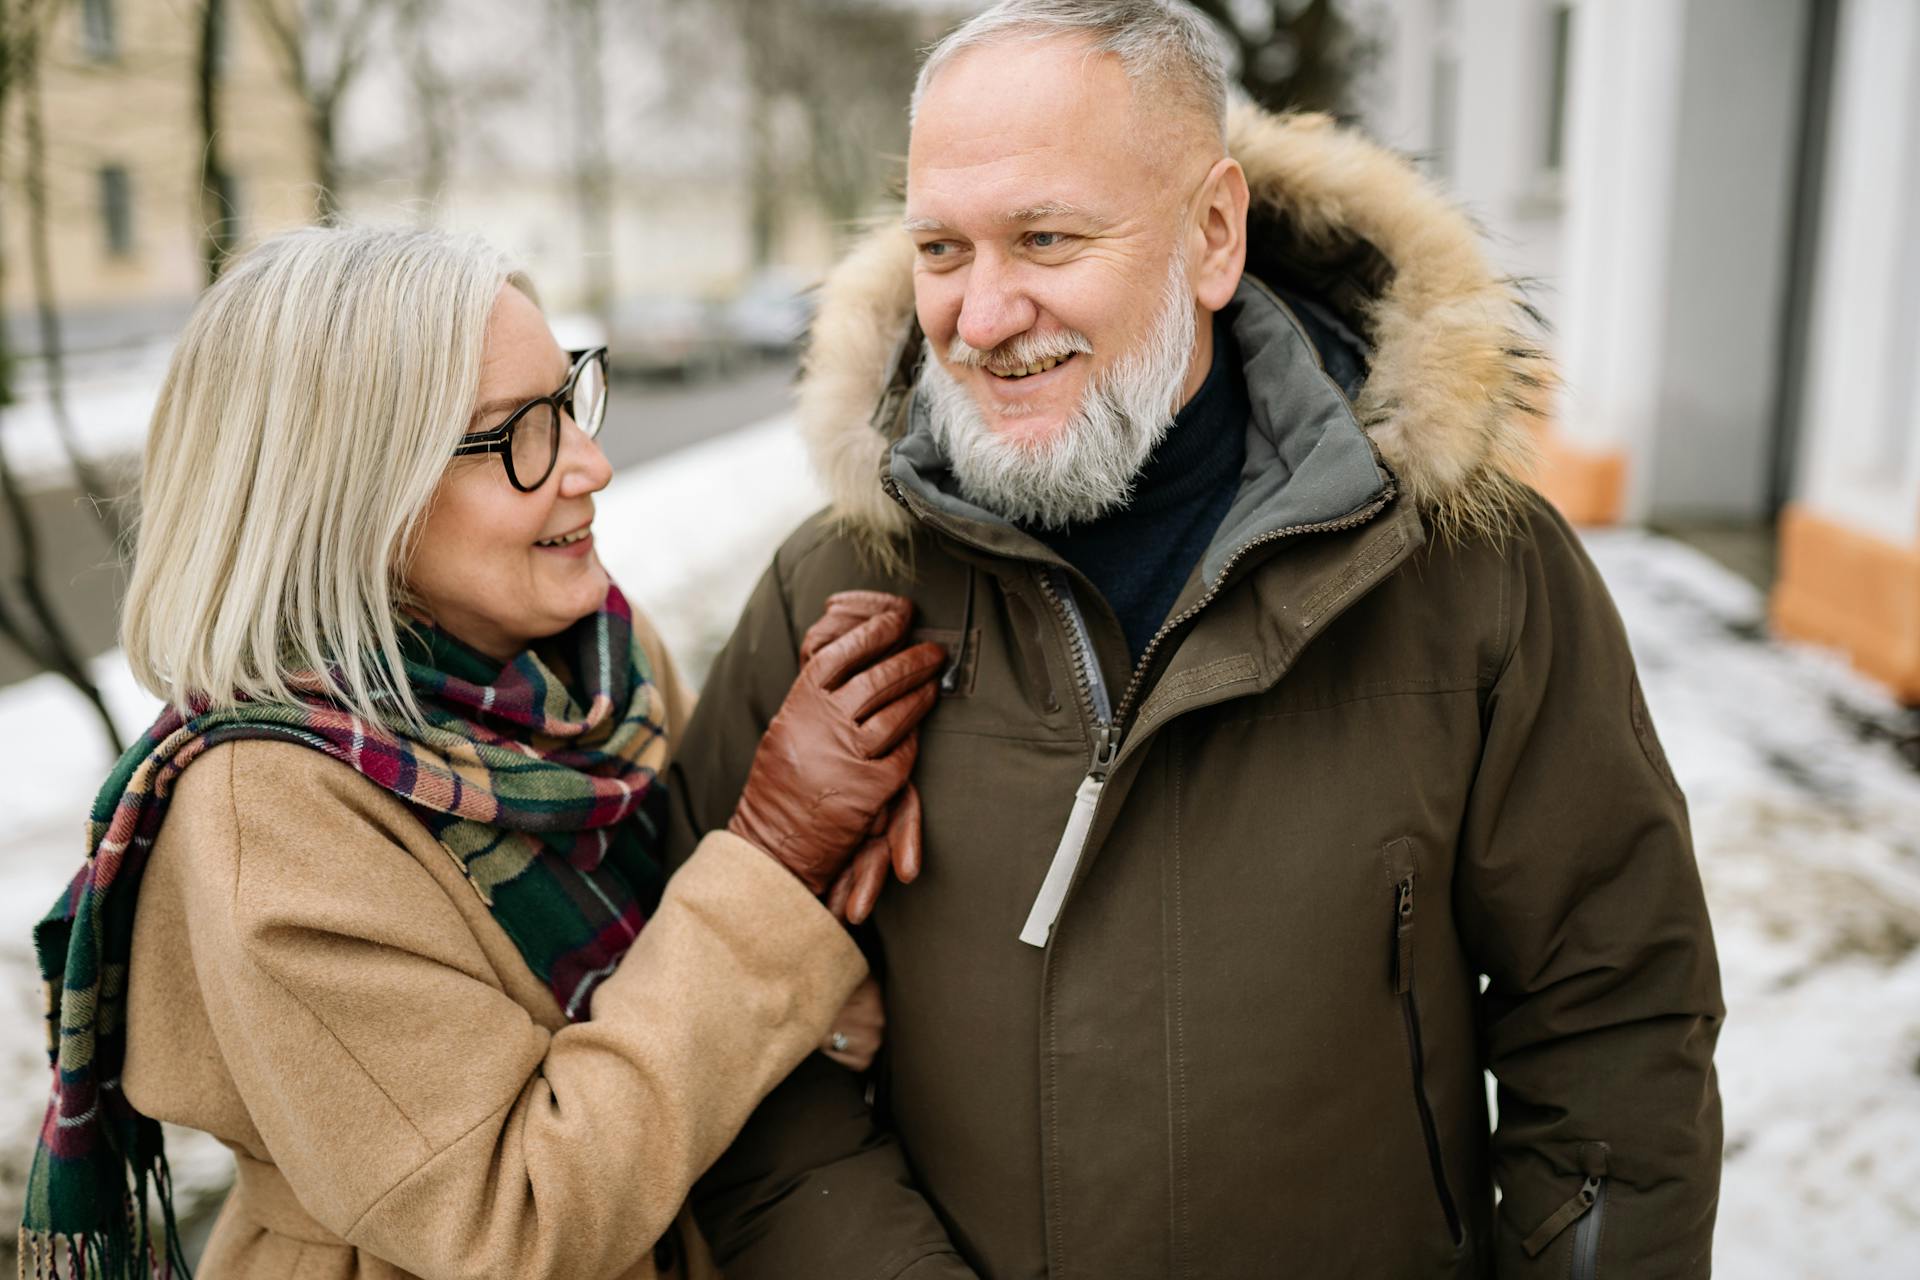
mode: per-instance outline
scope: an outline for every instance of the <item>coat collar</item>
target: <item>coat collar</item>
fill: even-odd
[[[1247,173],[1251,194],[1248,273],[1319,295],[1350,320],[1372,349],[1368,375],[1353,404],[1353,412],[1428,524],[1442,537],[1505,533],[1511,527],[1534,450],[1530,418],[1539,414],[1553,380],[1551,366],[1530,337],[1538,320],[1512,280],[1492,273],[1471,223],[1403,159],[1320,115],[1277,116],[1243,103],[1229,117],[1229,149]],[[882,487],[886,455],[904,423],[902,341],[913,351],[912,243],[896,226],[873,230],[831,273],[823,289],[798,392],[800,429],[842,529],[885,561],[894,559],[913,519]]]

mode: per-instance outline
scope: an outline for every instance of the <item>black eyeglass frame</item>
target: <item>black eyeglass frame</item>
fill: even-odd
[[[590,361],[598,362],[603,388],[608,387],[608,350],[606,345],[566,352],[572,362],[567,378],[561,387],[550,394],[530,400],[516,408],[498,427],[467,434],[452,452],[454,457],[499,453],[510,482],[517,491],[532,492],[540,488],[552,474],[556,466],[560,440],[559,417],[563,414],[574,421],[590,439],[596,437],[604,421],[606,397],[604,390],[598,416],[590,423],[581,423],[573,413],[573,396],[579,376]],[[550,405],[557,415],[549,458],[539,478],[531,483],[523,483],[513,465],[513,443],[515,430],[529,412],[542,405]]]

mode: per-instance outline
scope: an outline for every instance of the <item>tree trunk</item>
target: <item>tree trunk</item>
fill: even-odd
[[[1361,37],[1332,0],[1306,0],[1305,4],[1269,0],[1270,31],[1251,39],[1237,16],[1240,6],[1232,0],[1191,0],[1228,35],[1239,55],[1239,81],[1253,101],[1273,111],[1308,110],[1345,114],[1352,79],[1368,65],[1377,52],[1377,43]],[[1281,45],[1291,46],[1291,59],[1273,60],[1265,55]]]
[[[197,68],[197,105],[201,132],[200,211],[202,226],[201,243],[205,283],[210,286],[217,280],[228,258],[236,251],[239,234],[237,211],[229,202],[230,178],[223,159],[219,127],[221,75],[220,60],[225,24],[228,20],[227,0],[203,0]]]
[[[34,664],[61,676],[86,700],[98,718],[116,758],[123,749],[118,730],[66,631],[52,609],[41,578],[38,532],[30,508],[4,451],[0,446],[0,509],[11,529],[18,560],[7,577],[20,596],[26,617],[15,610],[4,595],[0,595],[0,633]],[[36,15],[21,16],[21,9],[9,0],[0,0],[0,123],[4,123],[7,92],[23,77],[27,82],[26,102],[32,115],[28,132],[29,149],[44,152],[44,138],[38,135],[39,120],[36,88],[38,44],[29,26]],[[10,365],[6,358],[4,323],[0,323],[0,404],[12,403]],[[44,194],[41,190],[35,253],[44,252]],[[0,252],[0,297],[4,297],[5,258]],[[38,286],[44,273],[36,270],[36,292],[48,297]],[[29,160],[30,179],[36,162]]]
[[[11,94],[15,48],[14,24],[17,20],[15,0],[0,0],[0,182],[4,181],[5,166],[4,161],[5,125]],[[11,333],[5,306],[4,273],[4,203],[0,201],[0,408],[13,404],[13,369]]]
[[[51,608],[40,571],[38,533],[30,508],[4,451],[0,447],[0,500],[13,531],[19,557],[13,581],[34,623],[31,627],[11,609],[4,597],[0,597],[0,632],[33,663],[62,677],[86,700],[99,720],[116,760],[125,746],[99,690],[92,681],[74,643]]]
[[[340,203],[338,161],[336,146],[336,97],[330,94],[316,96],[308,103],[308,122],[314,178],[316,184],[315,207],[316,222],[324,226],[337,225],[342,219],[343,210]]]
[[[119,508],[104,476],[86,459],[78,442],[66,396],[63,337],[52,274],[47,191],[47,163],[38,32],[28,34],[21,56],[24,131],[26,146],[25,186],[28,216],[30,271],[39,325],[47,396],[53,422],[74,478],[94,515],[117,547],[124,530]]]
[[[604,80],[602,72],[602,0],[568,0],[566,18],[571,45],[575,111],[574,158],[576,197],[583,260],[586,264],[585,295],[587,306],[604,327],[610,324],[615,280],[611,165],[606,141]]]
[[[433,60],[430,37],[437,8],[434,0],[409,0],[400,13],[410,79],[419,127],[422,153],[416,187],[419,221],[424,225],[436,225],[452,168],[452,141],[449,119],[451,91],[446,79]]]
[[[778,237],[781,178],[773,121],[775,72],[770,64],[774,56],[766,29],[769,14],[759,0],[737,0],[740,34],[748,65],[749,199],[751,261],[756,270],[771,263]]]

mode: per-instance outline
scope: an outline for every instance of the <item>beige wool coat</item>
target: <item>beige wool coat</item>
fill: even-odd
[[[140,892],[130,967],[125,1095],[146,1115],[210,1132],[234,1151],[239,1174],[197,1273],[205,1280],[485,1277],[711,1276],[711,1262],[680,1210],[690,1184],[727,1145],[757,1102],[817,1045],[867,966],[846,933],[793,876],[750,844],[719,831],[679,870],[638,941],[593,997],[591,1020],[572,1025],[446,852],[400,802],[344,765],[299,745],[247,740],[213,748],[183,774]],[[670,741],[682,728],[692,703],[657,639],[640,625],[667,697]]]

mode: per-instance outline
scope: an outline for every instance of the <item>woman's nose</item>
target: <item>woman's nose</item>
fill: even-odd
[[[569,416],[563,418],[561,452],[557,467],[559,473],[561,497],[575,497],[600,491],[609,483],[612,475],[612,467],[595,438],[587,435]]]

